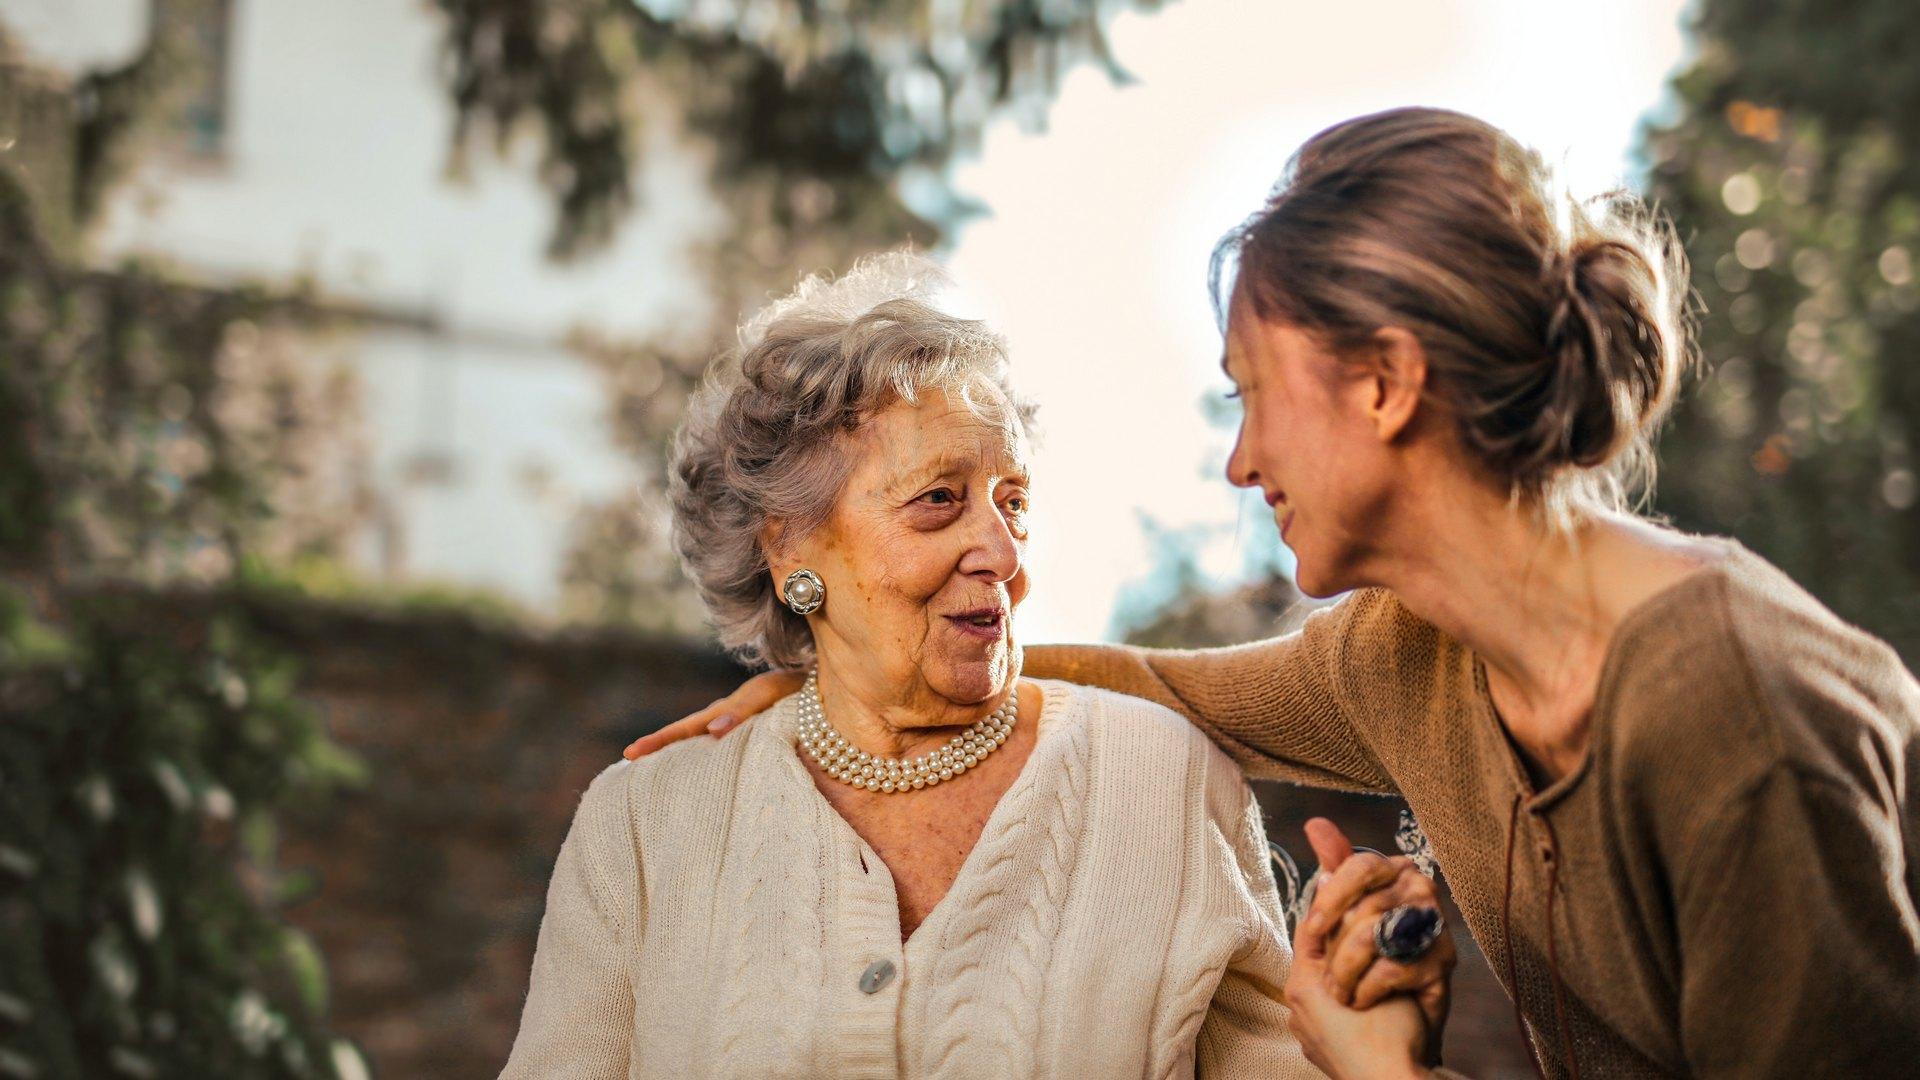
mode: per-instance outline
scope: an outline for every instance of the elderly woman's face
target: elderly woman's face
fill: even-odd
[[[795,566],[811,566],[828,586],[826,604],[810,618],[821,662],[834,664],[837,677],[867,681],[875,692],[903,701],[930,694],[956,704],[982,703],[1008,688],[1018,673],[1021,659],[1012,635],[1012,615],[1029,588],[1024,565],[1029,480],[1027,440],[1013,427],[975,415],[963,402],[934,391],[916,405],[899,402],[877,415],[848,441],[854,469],[829,519],[791,551],[792,564],[776,566],[776,579]]]

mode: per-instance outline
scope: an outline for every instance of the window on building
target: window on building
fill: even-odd
[[[193,22],[189,32],[188,70],[183,73],[179,111],[174,126],[178,151],[191,160],[214,161],[224,157],[229,113],[229,76],[234,0],[198,0],[187,7]],[[169,0],[156,0],[156,9],[163,8]]]

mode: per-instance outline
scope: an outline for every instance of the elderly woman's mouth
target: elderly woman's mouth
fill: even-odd
[[[988,640],[998,640],[1005,636],[1006,618],[1003,612],[992,610],[984,610],[947,616],[944,617],[962,633]]]

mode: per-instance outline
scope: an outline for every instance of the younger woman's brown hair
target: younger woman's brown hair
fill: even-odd
[[[1351,352],[1389,325],[1414,333],[1428,354],[1430,395],[1456,416],[1463,443],[1487,470],[1519,497],[1561,518],[1579,507],[1622,507],[1652,486],[1652,439],[1693,356],[1685,315],[1685,258],[1669,227],[1630,195],[1618,192],[1582,205],[1557,194],[1542,158],[1496,127],[1462,114],[1438,109],[1404,108],[1357,118],[1325,130],[1304,144],[1265,206],[1221,241],[1214,252],[1212,286],[1223,307],[1227,264],[1237,262],[1234,285],[1258,317],[1315,332],[1336,352]]]

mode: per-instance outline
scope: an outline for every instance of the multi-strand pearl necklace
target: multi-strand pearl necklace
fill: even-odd
[[[951,780],[972,768],[1007,741],[1017,719],[1017,693],[1010,694],[1002,706],[932,752],[912,759],[891,759],[874,756],[855,747],[826,720],[817,687],[817,670],[810,672],[800,696],[800,744],[829,776],[865,790],[888,793],[918,790]]]

